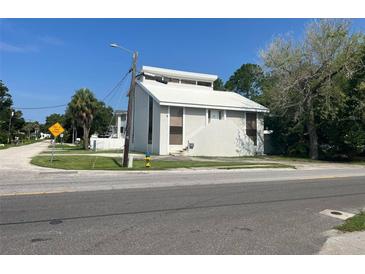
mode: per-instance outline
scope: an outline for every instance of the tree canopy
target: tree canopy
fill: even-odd
[[[4,143],[8,142],[8,137],[10,142],[13,136],[19,133],[19,130],[21,130],[25,122],[21,111],[17,111],[13,109],[13,102],[12,97],[8,88],[0,79],[0,143]]]
[[[98,102],[93,93],[89,89],[83,88],[76,91],[67,107],[68,109],[67,111],[71,113],[72,116],[83,129],[84,148],[88,150],[89,143],[89,139],[90,131],[98,106]]]
[[[350,26],[348,21],[331,19],[314,21],[308,25],[304,39],[299,41],[288,38],[279,37],[272,42],[266,50],[261,53],[267,75],[271,80],[270,84],[264,91],[264,100],[272,113],[281,119],[285,117],[290,126],[285,129],[287,134],[296,128],[300,134],[308,135],[309,141],[309,156],[316,160],[319,156],[319,145],[331,146],[328,140],[329,136],[319,136],[322,129],[329,125],[331,120],[333,123],[348,119],[349,113],[345,114],[347,109],[355,109],[352,105],[356,99],[358,105],[363,105],[363,99],[357,92],[354,98],[354,86],[350,87],[347,83],[352,79],[364,77],[358,74],[364,67],[362,56],[364,45],[364,34],[350,32]],[[353,140],[357,138],[356,142],[361,143],[363,139],[352,136],[346,137]],[[357,112],[358,116],[363,109]],[[303,135],[301,139],[305,141]],[[320,141],[319,137],[324,137]],[[327,142],[322,142],[327,138]]]
[[[261,87],[264,76],[264,72],[260,66],[256,64],[252,64],[248,63],[249,64],[244,64],[238,69],[234,73],[225,84],[224,86],[226,90],[233,91],[238,93],[248,98],[253,99],[261,94]]]

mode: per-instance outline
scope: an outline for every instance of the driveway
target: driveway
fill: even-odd
[[[9,171],[15,172],[22,171],[39,171],[44,169],[30,164],[30,162],[32,157],[47,149],[49,145],[49,141],[44,141],[36,143],[27,145],[0,150],[0,172]]]

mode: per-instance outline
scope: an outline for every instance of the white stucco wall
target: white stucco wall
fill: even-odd
[[[137,84],[135,91],[135,96],[134,115],[133,120],[134,118],[133,126],[134,124],[134,142],[132,146],[133,150],[141,152],[146,152],[148,148],[148,117],[149,97]]]
[[[245,112],[233,111],[226,111],[226,120],[220,120],[207,124],[207,126],[199,127],[205,119],[205,116],[201,110],[200,117],[189,118],[185,119],[187,123],[185,127],[188,129],[186,133],[191,135],[185,139],[191,143],[194,143],[194,148],[188,150],[186,154],[193,156],[246,156],[259,154],[259,155],[264,153],[264,134],[263,113],[257,113],[257,144],[255,147],[254,143],[246,134]],[[189,121],[195,122],[190,125],[191,127],[188,125]],[[194,111],[195,115],[199,113],[199,111]],[[196,129],[194,133],[194,128]]]
[[[183,145],[185,147],[190,139],[191,138],[206,127],[206,111],[205,109],[197,108],[185,108],[185,118],[184,122],[185,122],[184,128],[185,132],[183,133],[185,136],[184,141],[185,141]]]
[[[257,141],[256,154],[261,155],[265,154],[264,153],[264,114],[262,113],[257,113]]]
[[[160,154],[160,106],[154,99],[153,104],[153,116],[152,135],[152,153],[155,154]]]
[[[169,119],[168,106],[160,106],[160,126],[159,131],[160,129],[159,139],[160,143],[159,152],[160,155],[168,155],[169,153]]]
[[[226,120],[232,121],[234,124],[242,130],[244,130],[246,129],[245,120],[245,112],[239,111],[235,111],[227,110],[226,113]]]
[[[193,137],[189,141],[194,144],[194,148],[187,151],[187,154],[191,156],[239,156],[254,155],[256,150],[254,145],[252,141],[245,135],[244,131],[240,130],[234,122],[229,120],[220,120],[213,123],[208,124],[206,128],[198,133]]]

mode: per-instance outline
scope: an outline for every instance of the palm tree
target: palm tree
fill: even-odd
[[[68,111],[76,122],[83,128],[83,132],[84,148],[88,150],[89,142],[89,136],[90,130],[97,108],[97,100],[94,95],[88,88],[83,88],[76,91],[71,101],[68,105]]]

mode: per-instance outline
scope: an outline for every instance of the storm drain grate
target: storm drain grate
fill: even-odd
[[[330,217],[331,217],[343,220],[345,220],[354,216],[354,214],[342,211],[327,209],[324,210],[319,213]]]

